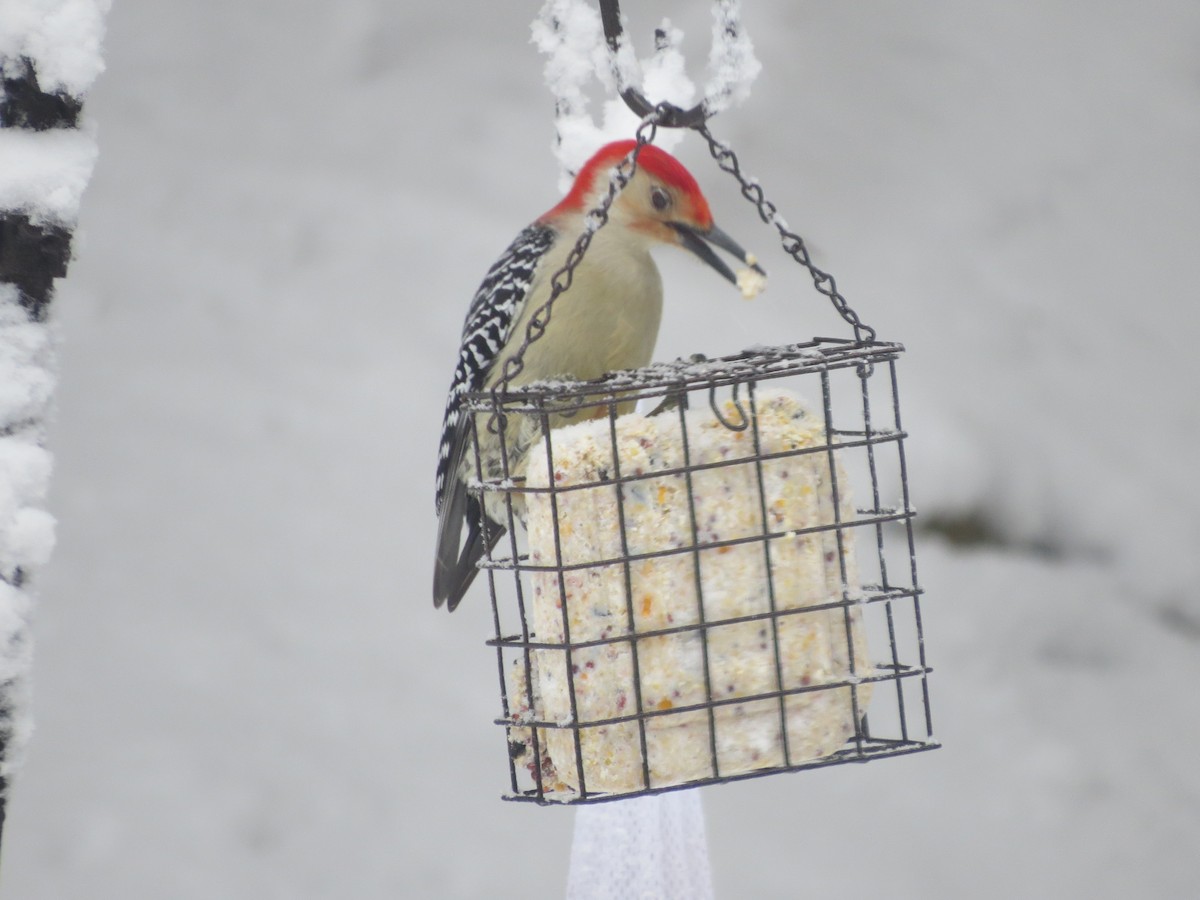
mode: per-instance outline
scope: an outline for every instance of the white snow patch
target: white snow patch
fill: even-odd
[[[752,42],[741,21],[741,0],[724,0],[713,5],[713,37],[709,60],[709,79],[705,89],[705,103],[710,112],[720,112],[748,98],[752,84],[763,68],[755,55]]]
[[[692,106],[697,89],[686,73],[684,57],[680,49],[684,34],[665,19],[660,27],[665,38],[648,58],[636,60],[627,31],[615,59],[608,49],[599,13],[583,0],[548,0],[531,26],[533,43],[548,57],[544,70],[545,81],[556,101],[556,140],[554,151],[560,165],[559,189],[569,191],[575,173],[598,148],[611,141],[632,138],[641,122],[617,93],[618,84],[638,87],[650,103],[668,102],[681,107]],[[603,102],[599,123],[588,111],[590,100],[588,92],[593,77],[609,98]],[[680,130],[659,130],[654,143],[669,151],[683,138]]]
[[[681,107],[688,107],[693,104],[696,93],[696,87],[686,73],[686,60],[681,49],[684,38],[684,31],[673,26],[669,19],[664,19],[660,26],[664,39],[651,56],[641,62],[641,90],[649,102],[656,103],[665,101]]]
[[[27,211],[36,222],[73,225],[77,216],[81,199],[95,164],[97,149],[94,135],[77,129],[54,129],[37,132],[21,129],[0,129],[0,209]]]
[[[51,363],[52,348],[49,336],[45,326],[29,321],[27,314],[18,301],[16,288],[12,285],[0,283],[0,430],[40,416],[56,384]]]
[[[54,519],[40,507],[46,496],[51,467],[51,456],[38,442],[41,436],[40,424],[54,386],[53,349],[44,324],[32,323],[19,304],[17,290],[12,285],[0,284],[0,694],[9,711],[7,722],[0,722],[6,745],[0,764],[0,775],[9,776],[20,764],[23,746],[32,727],[28,711],[26,679],[32,654],[27,632],[32,599],[20,586],[30,569],[46,562],[54,545]]]
[[[111,7],[111,0],[0,0],[0,60],[14,61],[24,57],[34,62],[40,88],[47,93],[62,92],[78,97],[84,94],[104,68],[101,51],[104,34],[104,17]]]
[[[556,122],[555,153],[561,167],[559,186],[565,193],[579,167],[604,143],[633,137],[641,121],[618,94],[618,88],[637,87],[650,104],[666,102],[682,108],[692,107],[698,90],[686,72],[686,61],[681,51],[684,33],[665,18],[658,29],[662,35],[650,56],[638,61],[627,29],[615,54],[608,49],[599,12],[583,0],[548,0],[531,26],[533,43],[548,57],[544,71],[545,81],[555,98]],[[710,111],[719,112],[745,100],[761,68],[748,35],[742,25],[739,0],[724,0],[714,6],[713,40],[709,58],[709,79],[703,100]],[[587,92],[593,77],[608,97],[603,103],[600,122],[588,113],[589,97]],[[668,151],[680,142],[683,132],[674,128],[659,130],[655,142]]]

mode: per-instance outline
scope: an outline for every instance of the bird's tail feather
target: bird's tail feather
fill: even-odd
[[[478,572],[477,562],[492,550],[507,529],[482,515],[477,499],[461,489],[451,492],[440,519],[433,591],[435,608],[446,604],[448,611],[454,611],[469,588]],[[467,527],[466,541],[459,553],[459,539],[464,523]]]

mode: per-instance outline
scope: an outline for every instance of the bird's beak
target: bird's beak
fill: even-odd
[[[721,229],[714,225],[707,230],[700,230],[681,223],[674,222],[669,223],[679,235],[680,243],[736,286],[738,281],[734,271],[718,257],[709,245],[715,246],[728,252],[756,271],[765,276],[765,272],[756,262],[750,263],[747,258],[748,254],[740,245]]]

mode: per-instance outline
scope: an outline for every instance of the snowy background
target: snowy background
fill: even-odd
[[[51,509],[60,520],[58,551],[37,580],[36,732],[11,798],[3,858],[6,898],[554,898],[564,886],[573,812],[500,802],[506,779],[486,604],[477,593],[452,617],[431,608],[432,478],[441,411],[464,309],[483,272],[520,226],[556,202],[551,107],[528,26],[541,2],[404,4],[372,0],[121,0],[108,18],[107,70],[87,99],[102,151],[84,206],[75,262],[55,304],[62,351]],[[1197,442],[1200,438],[1194,245],[1200,233],[1200,6],[1192,0],[1023,0],[994,4],[748,0],[745,19],[764,69],[748,102],[713,121],[868,322],[910,349],[900,368],[915,502],[934,530],[919,543],[936,732],[947,746],[936,753],[724,786],[705,792],[718,897],[1194,897],[1200,874],[1200,701]],[[692,137],[677,148],[701,181],[724,228],[758,253],[773,274],[770,292],[751,305],[682,254],[661,257],[668,303],[658,356],[735,351],[749,344],[846,332]],[[663,14],[683,28],[697,69],[709,49],[706,3],[627,4],[640,46]]]

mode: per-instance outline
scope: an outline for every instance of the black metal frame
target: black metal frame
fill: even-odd
[[[804,343],[749,351],[721,359],[658,364],[592,381],[472,394],[467,404],[477,435],[490,426],[501,441],[502,476],[484,477],[482,463],[470,488],[481,500],[502,501],[509,534],[480,564],[487,572],[492,609],[503,712],[495,721],[509,736],[510,799],[546,804],[595,802],[798,770],[913,753],[934,748],[922,624],[907,481],[896,374],[900,344],[820,338]],[[708,468],[750,464],[757,468],[762,532],[729,540],[702,540],[691,508],[692,538],[686,547],[631,553],[622,507],[617,521],[621,554],[583,564],[563,565],[555,503],[564,493],[600,485],[630,485],[652,478],[683,476],[691,498],[692,478]],[[835,520],[800,531],[833,533],[843,586],[847,585],[847,543],[855,538],[861,563],[870,549],[870,582],[836,597],[817,597],[804,606],[779,607],[770,575],[772,544],[789,535],[768,528],[762,472],[764,461],[820,453],[828,457]],[[842,608],[850,670],[836,681],[786,688],[779,673],[775,689],[729,699],[714,696],[707,656],[710,634],[721,626],[760,620],[775,634],[785,617]],[[551,416],[607,417],[615,470],[599,482],[533,488],[522,477],[523,454],[546,452],[553,472],[554,438]],[[705,694],[702,701],[666,710],[644,708],[639,681],[637,645],[644,640],[693,633],[702,636]],[[700,563],[703,552],[750,542],[763,547],[770,610],[736,619],[706,618]],[[689,553],[694,561],[698,622],[640,632],[636,630],[630,566],[645,559]],[[730,773],[720,771],[715,714],[723,705],[777,702],[783,764]],[[635,400],[680,418],[685,446],[685,465],[643,473],[621,472],[616,440],[618,408]],[[800,693],[849,690],[855,731],[843,748],[817,759],[794,759],[788,751],[786,698]],[[634,704],[624,715],[588,721],[579,719],[572,655],[609,645],[628,645],[632,652]],[[568,629],[566,578],[582,569],[622,566],[628,612],[624,629],[602,639],[572,640]],[[690,715],[707,715],[711,774],[681,783],[655,783],[647,750],[647,724],[658,717]],[[757,430],[759,385],[776,382],[810,401],[819,397],[825,441],[819,446],[774,453],[763,453]],[[588,728],[635,723],[642,783],[629,791],[590,790],[580,735]],[[719,463],[688,459],[683,409],[707,404],[730,430],[752,432],[752,452]],[[538,653],[563,653],[572,708],[568,721],[549,721],[537,716],[534,667]],[[555,562],[535,563],[519,543],[517,526],[528,495],[541,493],[555,506]],[[557,576],[564,640],[547,640],[536,633],[531,605],[533,577]],[[577,784],[565,791],[547,771],[545,742],[552,731],[572,736]],[[862,616],[876,658],[867,665],[854,659],[851,615]],[[857,505],[849,519],[840,515],[838,469],[848,471]],[[541,435],[531,448],[508,448],[504,441],[524,419]],[[860,706],[859,691],[874,684],[869,721]],[[901,492],[896,505],[883,503],[884,483]],[[778,674],[784,665],[776,635],[772,660]],[[517,759],[535,761],[522,769]],[[879,689],[891,682],[895,693]]]

